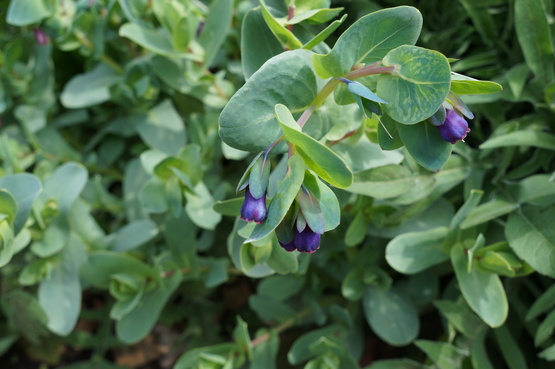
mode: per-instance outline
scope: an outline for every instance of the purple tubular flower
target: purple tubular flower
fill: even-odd
[[[457,141],[462,140],[466,137],[468,132],[470,132],[467,121],[453,110],[449,109],[447,112],[445,122],[437,127],[442,138],[448,142],[455,144]]]
[[[307,225],[302,232],[299,232],[295,226],[294,232],[294,236],[293,241],[294,245],[299,252],[313,253],[320,248],[320,241],[321,235],[315,232]]]
[[[261,223],[265,219],[267,215],[266,202],[266,193],[260,198],[257,199],[253,197],[249,190],[248,185],[245,192],[245,198],[242,206],[240,214],[242,219],[249,222]]]
[[[285,249],[286,251],[291,252],[296,250],[297,249],[293,241],[291,241],[288,243],[284,243],[278,240],[281,247]]]

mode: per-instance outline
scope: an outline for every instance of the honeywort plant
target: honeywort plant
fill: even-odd
[[[485,94],[501,91],[501,85],[487,81],[480,81],[451,72],[449,60],[439,52],[415,46],[422,26],[422,19],[418,10],[411,7],[399,7],[378,11],[361,18],[343,32],[331,50],[322,55],[305,47],[321,42],[320,35],[303,45],[291,32],[297,4],[290,3],[286,28],[277,21],[268,23],[272,32],[288,50],[272,57],[250,75],[244,86],[232,97],[220,115],[219,132],[224,142],[237,149],[254,152],[264,149],[248,168],[237,189],[246,188],[240,219],[257,223],[244,243],[262,242],[272,238],[275,230],[279,244],[287,251],[314,252],[320,247],[321,235],[337,227],[340,219],[340,204],[323,181],[337,188],[352,189],[364,187],[364,181],[358,180],[340,155],[328,145],[349,140],[350,136],[364,134],[372,119],[377,127],[377,142],[383,150],[394,150],[404,146],[415,161],[429,170],[438,171],[448,160],[454,143],[465,138],[470,129],[464,117],[472,120],[473,114],[456,94]],[[267,188],[270,177],[270,153],[284,151],[287,143],[286,172],[272,178],[280,182],[266,209]],[[263,4],[251,17],[260,13],[264,19],[273,19]],[[353,119],[353,107],[359,106],[361,119]],[[248,63],[243,63],[245,70],[254,67]],[[347,156],[357,156],[359,152],[347,152]],[[332,131],[334,140],[325,135]],[[242,32],[252,31],[245,27]]]
[[[0,238],[1,290],[0,361],[20,364],[23,356],[65,369],[144,367],[151,361],[164,368],[357,368],[369,364],[371,369],[414,368],[548,368],[555,357],[553,308],[555,183],[551,174],[555,169],[554,106],[553,0],[423,1],[412,7],[381,8],[417,2],[408,0],[334,2],[322,0],[213,1],[179,0],[14,0],[0,2],[0,161]],[[477,81],[459,73],[497,82]]]

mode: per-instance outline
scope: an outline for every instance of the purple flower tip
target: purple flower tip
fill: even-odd
[[[265,219],[267,215],[266,202],[266,195],[264,194],[261,198],[257,199],[252,196],[247,186],[245,193],[245,198],[243,204],[241,208],[241,219],[250,222],[261,223]]]
[[[285,249],[286,251],[291,252],[296,250],[296,248],[293,241],[286,243],[282,243],[282,242],[278,240],[281,247]]]
[[[437,127],[442,138],[448,142],[455,144],[457,141],[462,140],[466,137],[468,132],[470,132],[467,121],[453,110],[449,109],[447,112],[445,122]]]
[[[47,34],[41,30],[37,28],[33,29],[34,33],[35,39],[37,43],[38,44],[42,46],[48,44],[49,40],[49,38]]]
[[[320,241],[321,235],[315,232],[307,225],[301,233],[295,227],[294,232],[293,242],[296,248],[300,252],[313,253],[320,248]]]

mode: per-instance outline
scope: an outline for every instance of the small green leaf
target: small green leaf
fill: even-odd
[[[253,350],[253,357],[250,364],[250,369],[274,369],[277,367],[275,365],[279,347],[279,340],[278,336],[274,330],[271,330],[262,328],[257,331],[255,336],[255,340],[259,337],[268,335],[269,339],[260,342],[260,344],[256,345]]]
[[[201,61],[197,54],[186,52],[181,52],[174,50],[172,43],[169,37],[166,36],[161,29],[151,29],[136,23],[124,23],[119,30],[119,36],[127,38],[146,49],[156,54],[157,54],[169,57],[184,58],[188,58],[197,61]]]
[[[315,47],[320,43],[325,41],[347,18],[348,14],[344,14],[339,20],[336,20],[331,23],[311,40],[304,45],[303,44],[303,49],[310,50]]]
[[[194,193],[185,192],[185,196],[187,201],[185,209],[189,217],[194,224],[204,229],[213,230],[220,222],[222,218],[221,215],[213,210],[214,199],[206,186],[203,182],[199,182],[194,188]]]
[[[48,1],[44,0],[11,0],[7,11],[6,22],[11,25],[20,27],[29,25],[40,22],[43,19],[48,17],[52,14],[52,10]]]
[[[505,234],[510,246],[518,256],[529,264],[537,271],[542,274],[555,277],[555,229],[551,221],[555,218],[555,207],[539,208],[528,205],[523,205],[519,211],[511,213],[505,227]]]
[[[81,164],[70,162],[62,165],[57,168],[48,179],[44,181],[44,188],[39,197],[42,201],[46,202],[52,199],[56,200],[61,213],[67,213],[73,204],[77,199],[87,183],[88,177],[88,173],[84,166]]]
[[[428,340],[415,340],[415,345],[425,352],[432,361],[436,364],[439,369],[458,369],[462,368],[462,361],[467,356],[467,352],[447,342],[436,342]]]
[[[516,34],[527,64],[539,81],[541,81],[547,84],[553,82],[555,78],[554,64],[555,60],[552,39],[552,32],[546,11],[542,2],[533,0],[516,0],[514,3],[514,21]]]
[[[334,192],[325,184],[310,172],[305,172],[304,184],[312,193],[318,201],[320,209],[322,212],[325,224],[325,232],[335,229],[340,224],[340,206],[337,198]]]
[[[447,228],[443,227],[440,227],[421,232],[409,232],[396,237],[387,244],[385,257],[390,266],[401,273],[412,274],[425,270],[434,265],[436,265],[448,260],[449,256],[443,252],[441,246],[443,241],[447,234]]]
[[[451,76],[451,91],[458,95],[464,95],[487,94],[496,93],[503,90],[502,86],[494,82],[489,81],[485,81],[479,80],[456,73],[453,72]]]
[[[86,247],[78,238],[73,235],[69,238],[67,246],[61,252],[60,258],[54,266],[48,278],[41,281],[38,291],[38,298],[41,306],[48,317],[48,328],[53,332],[62,336],[66,336],[72,331],[76,324],[81,310],[81,288],[79,274],[81,266],[86,259]]]
[[[74,109],[87,107],[99,104],[110,100],[110,87],[120,80],[121,76],[115,72],[104,63],[99,63],[96,67],[85,73],[75,75],[65,86],[60,96],[60,100],[63,106],[67,108]]]
[[[514,338],[512,334],[506,324],[500,327],[493,330],[495,337],[504,359],[506,363],[510,369],[528,369],[527,361],[517,342]]]
[[[205,51],[203,66],[205,68],[211,66],[217,54],[221,49],[223,43],[228,35],[231,24],[233,13],[233,0],[215,0],[210,3],[210,8],[203,29],[199,36],[198,41]]]
[[[137,220],[122,227],[115,233],[111,243],[112,249],[116,251],[126,251],[134,249],[142,245],[155,237],[158,233],[158,228],[155,223],[150,220]]]
[[[150,109],[147,114],[138,114],[134,116],[133,122],[136,129],[143,140],[150,148],[158,150],[169,155],[174,155],[185,145],[186,139],[186,134],[184,124],[182,119],[172,103],[168,98]]]
[[[268,296],[251,295],[249,299],[249,305],[254,312],[259,316],[262,321],[269,322],[283,322],[295,316],[296,315],[296,311],[284,303],[272,297]]]
[[[498,275],[474,269],[468,272],[468,259],[464,249],[461,244],[457,244],[451,250],[451,259],[453,266],[462,294],[469,305],[476,314],[487,324],[491,327],[499,327],[504,323],[508,313],[508,304],[506,295],[502,284]]]
[[[241,207],[244,201],[244,197],[240,197],[221,201],[216,201],[213,206],[214,211],[223,215],[228,216],[239,216]]]
[[[411,302],[403,295],[397,291],[391,289],[387,290],[372,286],[368,286],[364,296],[363,307],[366,319],[372,329],[381,339],[394,346],[404,346],[409,344],[417,337],[420,327],[417,311]]]
[[[502,147],[521,146],[536,147],[551,150],[555,150],[555,136],[551,134],[539,131],[527,130],[520,130],[497,136],[490,138],[480,145],[480,149],[492,149]]]
[[[317,342],[324,338],[331,338],[340,336],[343,332],[343,329],[340,325],[337,324],[313,330],[300,336],[295,341],[288,352],[287,357],[290,364],[295,365],[299,364],[313,357],[317,354],[313,349]]]
[[[278,20],[273,17],[266,7],[263,0],[259,0],[261,11],[265,21],[268,26],[277,39],[278,39],[284,48],[291,49],[298,49],[302,47],[302,43],[296,38],[294,34],[278,22]]]
[[[276,39],[266,24],[260,8],[256,8],[248,11],[243,19],[241,31],[241,58],[243,73],[246,80],[248,80],[266,61],[279,54],[284,51],[281,45]]]
[[[385,113],[381,118],[380,124],[378,126],[378,140],[380,147],[384,150],[394,150],[399,148],[403,146],[403,142],[400,136],[397,128],[398,124],[390,117]]]
[[[14,235],[12,227],[6,219],[1,219],[0,222],[0,267],[6,265],[11,259],[13,255],[14,251]]]
[[[144,279],[149,278],[155,280],[159,279],[159,275],[153,267],[134,257],[126,254],[109,251],[97,251],[90,254],[82,268],[81,275],[86,282],[95,287],[103,289],[108,289],[113,275],[123,272]]]
[[[288,142],[295,145],[299,154],[304,160],[305,164],[321,178],[334,186],[341,188],[346,188],[350,186],[353,180],[353,174],[341,158],[326,146],[321,144],[313,138],[302,132],[292,115],[287,107],[281,104],[276,104],[275,111],[281,128]]]
[[[536,318],[540,315],[552,309],[555,305],[555,285],[552,285],[538,297],[530,307],[526,315],[526,321],[532,320]]]
[[[377,198],[389,198],[396,197],[410,190],[415,185],[415,177],[407,168],[397,165],[392,164],[383,166],[356,173],[354,177],[353,184],[347,188],[347,191]]]
[[[378,96],[367,87],[355,81],[349,81],[347,84],[347,88],[349,92],[350,92],[366,99],[372,101],[380,103],[387,104],[387,102]]]
[[[431,171],[439,171],[449,158],[453,147],[453,145],[446,141],[441,137],[437,128],[426,122],[422,122],[414,125],[397,124],[398,132],[403,143],[409,153],[418,164]]]
[[[166,303],[180,284],[182,279],[182,273],[174,273],[171,277],[161,280],[159,284],[153,289],[143,294],[141,299],[134,309],[129,312],[116,322],[116,334],[119,340],[127,344],[138,342],[146,336],[151,330],[154,325],[158,320],[161,312]]]
[[[414,124],[420,122],[434,114],[444,102],[450,90],[451,74],[450,66],[445,56],[436,51],[405,45],[392,50],[383,59],[384,66],[394,66],[395,70],[389,74],[381,75],[378,79],[376,93],[390,104],[384,106],[385,112],[395,120],[404,124]]]

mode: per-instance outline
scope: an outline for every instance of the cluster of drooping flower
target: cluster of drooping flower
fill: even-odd
[[[325,222],[318,201],[310,191],[303,185],[299,191],[293,204],[284,218],[276,229],[276,234],[280,245],[287,251],[295,251],[313,253],[320,247],[320,239],[325,230]],[[266,154],[258,156],[247,170],[244,177],[241,181],[238,190],[245,190],[245,195],[240,214],[241,219],[248,222],[254,222],[258,224],[264,221],[268,214],[266,203],[266,195],[270,172],[270,164]]]

